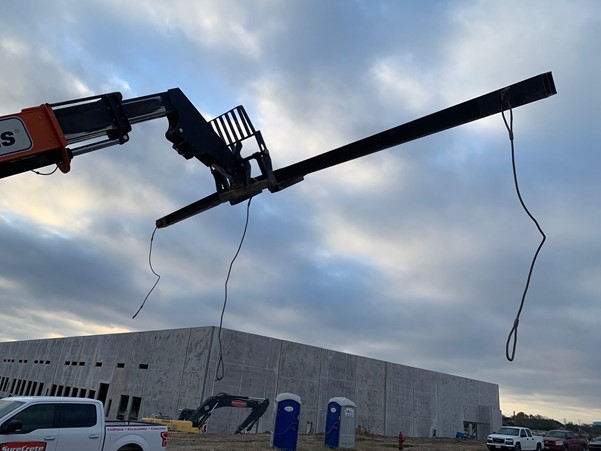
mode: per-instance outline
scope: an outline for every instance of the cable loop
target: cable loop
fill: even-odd
[[[506,343],[506,357],[508,361],[514,361],[517,344],[517,335],[519,323],[519,318],[523,309],[526,297],[529,287],[535,264],[541,249],[546,240],[546,236],[537,220],[531,213],[527,207],[522,197],[519,186],[516,167],[515,154],[513,124],[513,113],[510,100],[510,93],[508,89],[504,89],[501,93],[502,109],[501,114],[509,135],[511,147],[511,153],[513,176],[515,189],[520,203],[523,209],[536,226],[542,238],[533,256],[517,313]],[[505,115],[505,110],[506,106],[509,111],[509,121]],[[513,338],[513,341],[510,353],[510,344]]]

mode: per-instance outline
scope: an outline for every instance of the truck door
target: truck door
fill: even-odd
[[[521,434],[522,439],[526,438],[525,439],[524,445],[522,448],[525,450],[535,450],[536,448],[536,441],[531,432],[529,429],[522,429]]]
[[[58,424],[60,432],[58,449],[63,450],[71,450],[100,451],[102,446],[104,432],[101,423],[101,418],[98,418],[97,405],[90,403],[65,402],[60,404],[58,417],[59,419]]]
[[[17,413],[6,420],[0,426],[0,451],[11,449],[29,449],[39,451],[56,451],[58,446],[59,430],[57,427],[56,419],[57,403],[46,403],[44,404],[34,404]]]

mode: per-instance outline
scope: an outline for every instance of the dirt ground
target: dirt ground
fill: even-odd
[[[223,435],[215,434],[198,434],[179,432],[169,432],[167,451],[190,451],[194,450],[219,451],[247,450],[251,451],[270,450],[270,434]],[[466,440],[446,438],[413,438],[409,437],[405,439],[404,449],[410,451],[486,451],[486,446],[484,442],[476,440]],[[356,435],[354,451],[382,451],[398,450],[398,439],[393,437]],[[302,434],[298,438],[297,451],[323,451],[329,449],[323,446],[323,434],[306,435]]]

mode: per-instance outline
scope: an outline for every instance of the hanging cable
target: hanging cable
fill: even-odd
[[[133,316],[132,319],[135,319],[144,306],[146,302],[150,295],[158,284],[161,277],[158,273],[155,272],[153,268],[151,259],[152,255],[153,242],[155,234],[157,230],[156,226],[151,236],[149,254],[148,258],[149,266],[152,272],[157,278],[154,284],[147,294],[139,308]]]
[[[45,173],[40,172],[34,169],[31,170],[31,172],[33,172],[38,175],[44,176],[48,176],[53,174],[57,171],[58,167],[58,164],[51,172]]]
[[[520,304],[513,325],[506,342],[506,357],[509,362],[513,361],[515,357],[518,336],[517,335],[519,323],[519,319],[524,306],[525,300],[529,287],[535,264],[541,249],[546,240],[546,236],[538,222],[528,209],[522,198],[518,182],[515,158],[514,136],[513,129],[513,113],[508,91],[504,89],[501,94],[502,104],[502,117],[508,132],[511,146],[512,167],[514,183],[516,192],[521,205],[524,210],[536,226],[542,238],[532,259],[524,289],[522,295]],[[506,106],[509,112],[509,122],[505,115],[505,110]]]
[[[228,284],[234,262],[235,262],[241,250],[247,231],[249,222],[250,208],[252,197],[248,201],[246,211],[246,218],[243,233],[239,245],[235,254],[230,263],[226,278],[224,285],[224,301],[221,314],[218,332],[219,354],[219,358],[216,370],[215,378],[218,381],[224,378],[224,365],[222,349],[222,341],[221,337],[222,331],[223,320],[228,298]]]

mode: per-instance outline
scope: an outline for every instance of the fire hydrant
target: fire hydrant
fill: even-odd
[[[404,448],[404,442],[405,440],[403,435],[402,432],[399,432],[398,439],[398,448],[399,450],[403,450]]]

